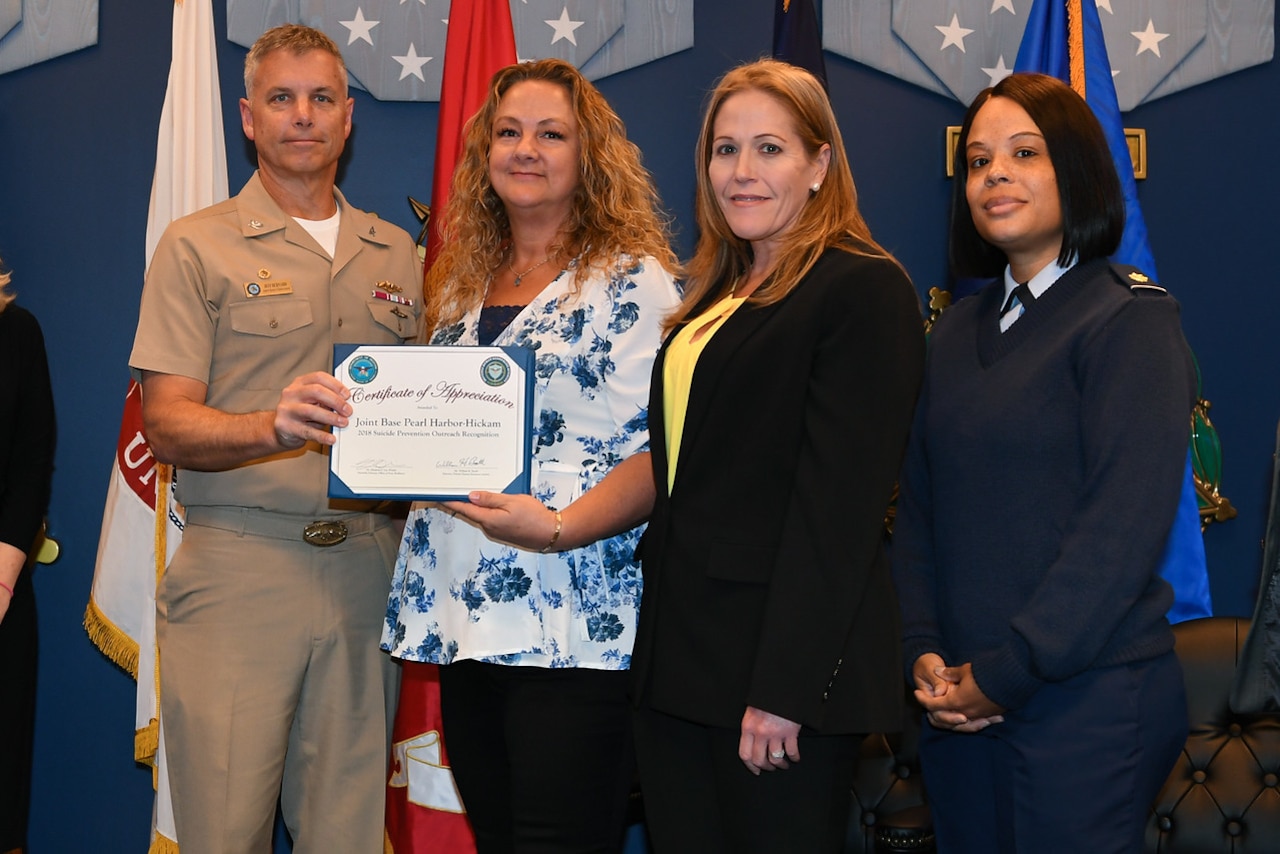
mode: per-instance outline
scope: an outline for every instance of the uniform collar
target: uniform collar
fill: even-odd
[[[1039,298],[1063,275],[1078,263],[1073,259],[1068,265],[1061,266],[1056,260],[1045,266],[1027,282],[1028,288],[1034,297]],[[1006,304],[1010,295],[1019,283],[1014,279],[1010,269],[1007,265],[1004,274],[1004,295],[1001,301],[1001,305]]]
[[[289,231],[291,226],[297,229],[302,228],[294,218],[284,212],[266,190],[256,170],[237,197],[241,233],[246,237],[256,237],[282,230]],[[351,206],[341,191],[335,186],[334,193],[342,218],[339,240],[341,244],[342,235],[352,232],[364,241],[380,245],[388,245],[392,230],[376,216]]]

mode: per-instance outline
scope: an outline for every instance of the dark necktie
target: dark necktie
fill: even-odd
[[[1035,297],[1030,290],[1027,283],[1021,283],[1016,286],[1007,299],[1001,311],[1001,325],[1006,328],[1019,318],[1027,306],[1035,302]]]

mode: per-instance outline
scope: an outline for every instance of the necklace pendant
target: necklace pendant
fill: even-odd
[[[522,284],[523,278],[550,261],[552,256],[548,255],[534,265],[523,271],[515,271],[513,264],[514,256],[508,256],[508,261],[507,265],[513,276],[513,286],[518,287]]]

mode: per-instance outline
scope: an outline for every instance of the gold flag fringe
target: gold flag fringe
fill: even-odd
[[[166,567],[168,518],[168,498],[172,481],[172,466],[159,463],[157,475],[157,488],[154,536],[154,548],[156,583],[157,591]],[[153,770],[153,789],[155,785],[155,762],[158,749],[159,718],[150,718],[148,725],[135,733],[135,760],[152,765]],[[156,702],[155,712],[159,715],[160,689],[160,656],[158,646],[155,651],[152,677]]]
[[[159,744],[158,739],[159,730],[158,719],[152,718],[147,726],[137,729],[135,733],[134,755],[136,762],[150,766],[154,769]]]
[[[173,840],[169,839],[161,834],[156,832],[148,850],[148,854],[179,854],[179,845]]]
[[[154,541],[156,587],[157,591],[164,575],[167,561],[168,501],[172,485],[173,466],[161,463],[158,467]],[[153,789],[158,791],[158,767],[156,761],[159,745],[159,718],[151,718],[147,727],[135,732],[135,758],[139,754],[141,746],[150,750],[145,761],[152,767]],[[148,854],[180,854],[178,842],[155,832]],[[160,655],[157,647],[153,675],[157,715],[159,711],[160,695]]]
[[[94,645],[109,659],[127,672],[136,680],[139,657],[139,648],[137,642],[132,639],[102,612],[91,598],[87,606],[83,620],[83,626]]]

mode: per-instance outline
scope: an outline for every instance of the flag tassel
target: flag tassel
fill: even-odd
[[[139,646],[126,633],[100,610],[95,601],[91,599],[87,605],[83,619],[83,626],[93,644],[112,662],[123,669],[136,679],[139,659]]]

